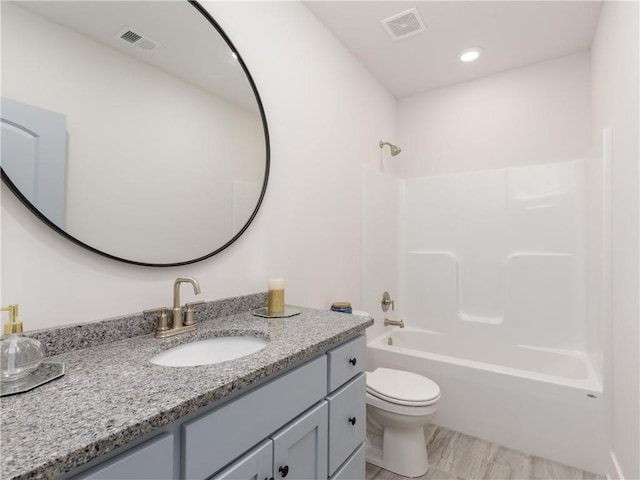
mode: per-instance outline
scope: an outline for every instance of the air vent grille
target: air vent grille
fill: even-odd
[[[426,27],[420,16],[418,10],[415,8],[405,11],[388,18],[381,21],[382,25],[393,40],[397,41],[422,32],[426,30]]]
[[[130,30],[127,30],[124,34],[120,36],[120,38],[128,42],[133,44],[142,38],[143,37]]]
[[[146,52],[151,52],[158,49],[162,44],[145,35],[139,31],[135,31],[129,27],[125,27],[119,31],[116,37],[128,43],[137,47]]]

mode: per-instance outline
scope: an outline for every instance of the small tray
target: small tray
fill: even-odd
[[[285,309],[283,313],[275,314],[269,314],[267,307],[260,308],[253,311],[252,315],[267,318],[282,318],[291,317],[297,315],[301,313],[300,309],[296,307],[285,305]]]
[[[25,377],[11,381],[0,381],[0,397],[10,395],[26,392],[42,385],[62,376],[66,373],[66,366],[65,362],[42,362],[35,370]]]

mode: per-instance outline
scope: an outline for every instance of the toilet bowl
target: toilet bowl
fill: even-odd
[[[422,476],[428,469],[428,464],[424,428],[437,409],[437,403],[440,397],[440,390],[437,384],[426,377],[410,372],[384,368],[379,368],[372,372],[367,372],[366,400],[367,404],[367,461],[399,475],[410,477]]]

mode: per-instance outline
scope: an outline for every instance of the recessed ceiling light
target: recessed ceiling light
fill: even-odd
[[[459,57],[462,62],[470,62],[476,60],[480,56],[482,52],[482,48],[478,47],[469,48],[464,50],[460,52]]]

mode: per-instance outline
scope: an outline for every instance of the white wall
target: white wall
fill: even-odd
[[[481,170],[585,158],[590,146],[590,60],[588,52],[583,52],[412,96],[403,98],[398,103],[398,144],[403,150],[398,172],[401,177],[408,177]]]
[[[283,276],[286,281],[286,302],[327,309],[334,300],[351,300],[356,309],[360,302],[361,184],[361,164],[379,165],[380,157],[378,140],[395,138],[395,101],[301,4],[290,2],[214,2],[204,3],[235,44],[249,68],[263,100],[270,131],[272,164],[268,189],[261,211],[247,232],[235,244],[217,256],[194,265],[163,269],[131,266],[99,257],[74,245],[54,233],[27,211],[3,184],[2,189],[2,303],[18,303],[27,329],[89,321],[133,312],[170,303],[172,282],[179,275],[192,275],[199,279],[205,300],[265,290],[268,277]],[[192,294],[184,290],[183,301],[193,301]]]
[[[639,41],[639,2],[604,2],[597,32],[592,49],[592,67],[593,137],[599,139],[604,128],[611,128],[612,193],[613,214],[611,219],[612,257],[612,307],[606,332],[605,361],[609,368],[605,375],[605,396],[610,403],[611,421],[611,461],[610,474],[613,478],[640,479],[640,387],[639,222],[640,207],[639,196],[639,167],[640,151],[638,141],[639,123]]]

